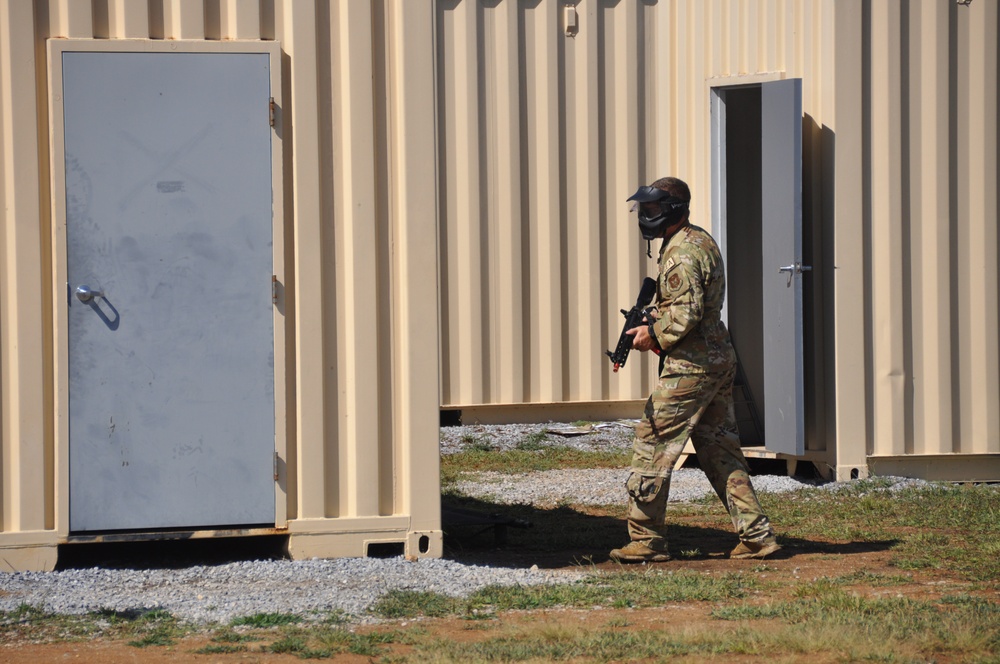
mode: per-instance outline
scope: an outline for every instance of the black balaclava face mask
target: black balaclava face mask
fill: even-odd
[[[655,187],[647,186],[640,186],[636,192],[626,200],[636,202],[639,226],[642,236],[648,243],[661,237],[666,229],[679,221],[688,209],[689,201],[674,197],[670,193]],[[643,203],[655,203],[659,203],[659,213],[650,215],[644,209]],[[651,255],[648,246],[646,255]]]

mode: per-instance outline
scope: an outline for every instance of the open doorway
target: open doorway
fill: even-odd
[[[759,85],[722,90],[726,113],[724,145],[725,211],[723,221],[725,225],[727,278],[727,320],[742,372],[734,391],[741,442],[745,445],[764,445],[763,421],[760,414],[765,412],[761,249],[762,241],[761,218],[761,94]]]
[[[740,436],[743,446],[765,446],[775,453],[802,454],[803,440],[801,273],[809,267],[801,265],[801,80],[789,79],[712,88],[712,180],[713,224],[726,263],[728,289],[724,314],[741,365],[733,391]]]

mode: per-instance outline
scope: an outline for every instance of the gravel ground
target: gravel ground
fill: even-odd
[[[120,612],[165,609],[178,618],[197,623],[222,622],[257,613],[280,612],[320,618],[327,612],[338,611],[357,623],[372,619],[365,612],[383,595],[393,589],[431,591],[460,597],[486,586],[573,582],[586,572],[582,570],[556,571],[467,565],[449,560],[419,560],[363,558],[307,561],[267,560],[175,569],[136,570],[92,568],[40,573],[0,574],[0,611],[10,611],[25,603],[54,613],[81,614],[106,608]],[[505,504],[517,503],[543,505],[566,501],[606,505],[624,501],[627,469],[571,471],[561,470],[513,475],[484,473],[475,480],[460,483],[461,492]],[[442,428],[441,452],[448,455],[467,448],[506,450],[526,446],[565,445],[584,450],[630,449],[632,430],[629,421],[576,427],[569,425],[477,425]],[[673,474],[670,501],[697,500],[712,491],[702,471],[683,469]],[[758,475],[753,478],[756,489],[773,492],[792,491],[814,485],[794,478]],[[913,479],[888,484],[912,484]]]
[[[512,450],[528,444],[559,445],[571,447],[584,451],[626,450],[631,448],[633,433],[633,422],[625,420],[611,422],[591,423],[580,425],[558,423],[538,424],[483,425],[479,424],[441,428],[441,453],[445,455],[461,451],[473,446],[486,447],[500,451]]]
[[[545,507],[566,502],[597,505],[617,504],[625,501],[624,484],[630,470],[624,469],[559,470],[516,474],[486,472],[478,474],[475,479],[458,483],[456,489],[465,494],[488,499],[498,504],[531,504]],[[528,445],[561,445],[585,451],[615,451],[632,449],[633,421],[624,420],[578,426],[566,424],[498,425],[475,425],[443,428],[441,436],[442,454],[450,454],[472,446],[482,449],[509,450]],[[703,472],[697,469],[679,469],[671,476],[670,503],[697,500],[714,493]],[[785,476],[759,475],[753,478],[755,489],[770,492],[792,491],[819,484]]]
[[[293,561],[283,560],[254,561],[173,569],[140,570],[91,568],[87,569],[0,575],[0,610],[10,611],[25,603],[58,614],[81,614],[105,609],[121,612],[140,612],[160,608],[183,620],[196,623],[227,623],[235,618],[262,613],[288,613],[321,620],[331,612],[338,612],[353,623],[371,620],[365,613],[373,603],[391,590],[431,591],[457,597],[466,595],[488,585],[532,585],[574,581],[580,574],[529,569],[504,569],[465,565],[445,559],[427,559],[411,562],[399,557]]]

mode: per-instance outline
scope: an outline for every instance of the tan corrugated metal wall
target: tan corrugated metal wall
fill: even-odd
[[[867,456],[1000,454],[997,239],[997,2],[937,0],[577,1],[569,21],[562,2],[466,2],[437,4],[442,268],[442,405],[467,413],[467,419],[544,419],[620,403],[624,414],[647,394],[654,369],[649,362],[614,376],[603,354],[619,333],[617,308],[630,305],[641,276],[654,270],[625,211],[624,199],[638,185],[668,173],[687,179],[694,189],[693,220],[708,227],[711,218],[710,87],[796,77],[803,80],[804,255],[817,269],[805,279],[807,449],[843,477],[867,473]],[[880,459],[881,468],[914,470]]]
[[[55,545],[68,537],[65,427],[55,389],[64,339],[52,320],[60,286],[53,283],[53,226],[50,178],[46,39],[136,39],[136,50],[151,48],[149,40],[179,50],[235,40],[275,40],[280,42],[282,87],[275,143],[283,151],[284,251],[285,281],[279,285],[285,340],[275,364],[288,402],[278,406],[280,470],[278,533],[287,525],[293,555],[363,555],[369,542],[402,542],[413,555],[441,555],[438,479],[437,229],[434,92],[434,14],[431,0],[327,3],[302,0],[103,0],[0,0],[0,196],[3,232],[0,236],[0,417],[3,455],[0,467],[0,567],[44,568],[54,563]]]
[[[669,173],[687,179],[693,190],[692,219],[701,226],[711,226],[710,86],[749,83],[783,77],[802,77],[807,127],[807,213],[818,227],[833,208],[821,193],[832,181],[822,164],[823,127],[834,124],[834,2],[763,1],[759,2],[660,2],[580,0],[570,12],[559,2],[450,2],[437,4],[442,266],[442,404],[479,417],[504,418],[524,403],[542,406],[521,417],[544,417],[572,411],[558,406],[587,403],[595,412],[610,401],[624,404],[620,412],[633,414],[650,389],[655,367],[650,358],[633,357],[629,370],[613,375],[603,351],[613,346],[621,327],[618,309],[632,304],[642,277],[656,270],[627,213],[625,199],[637,186]],[[810,373],[818,382],[822,365]],[[814,422],[823,409],[812,407]]]
[[[948,3],[949,2],[872,2],[866,6],[870,16],[869,85],[866,178],[869,289],[870,452],[878,456],[974,454],[1000,454],[1000,337],[998,333],[998,137],[997,133],[998,57],[997,38],[1000,28],[997,2]]]

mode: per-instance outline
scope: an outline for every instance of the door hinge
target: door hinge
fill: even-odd
[[[277,304],[278,300],[278,283],[276,275],[272,275],[271,288],[271,296],[273,304]]]
[[[274,128],[275,125],[275,101],[273,97],[269,97],[269,125]]]
[[[276,450],[274,454],[273,467],[273,477],[274,481],[279,481],[279,456]]]

